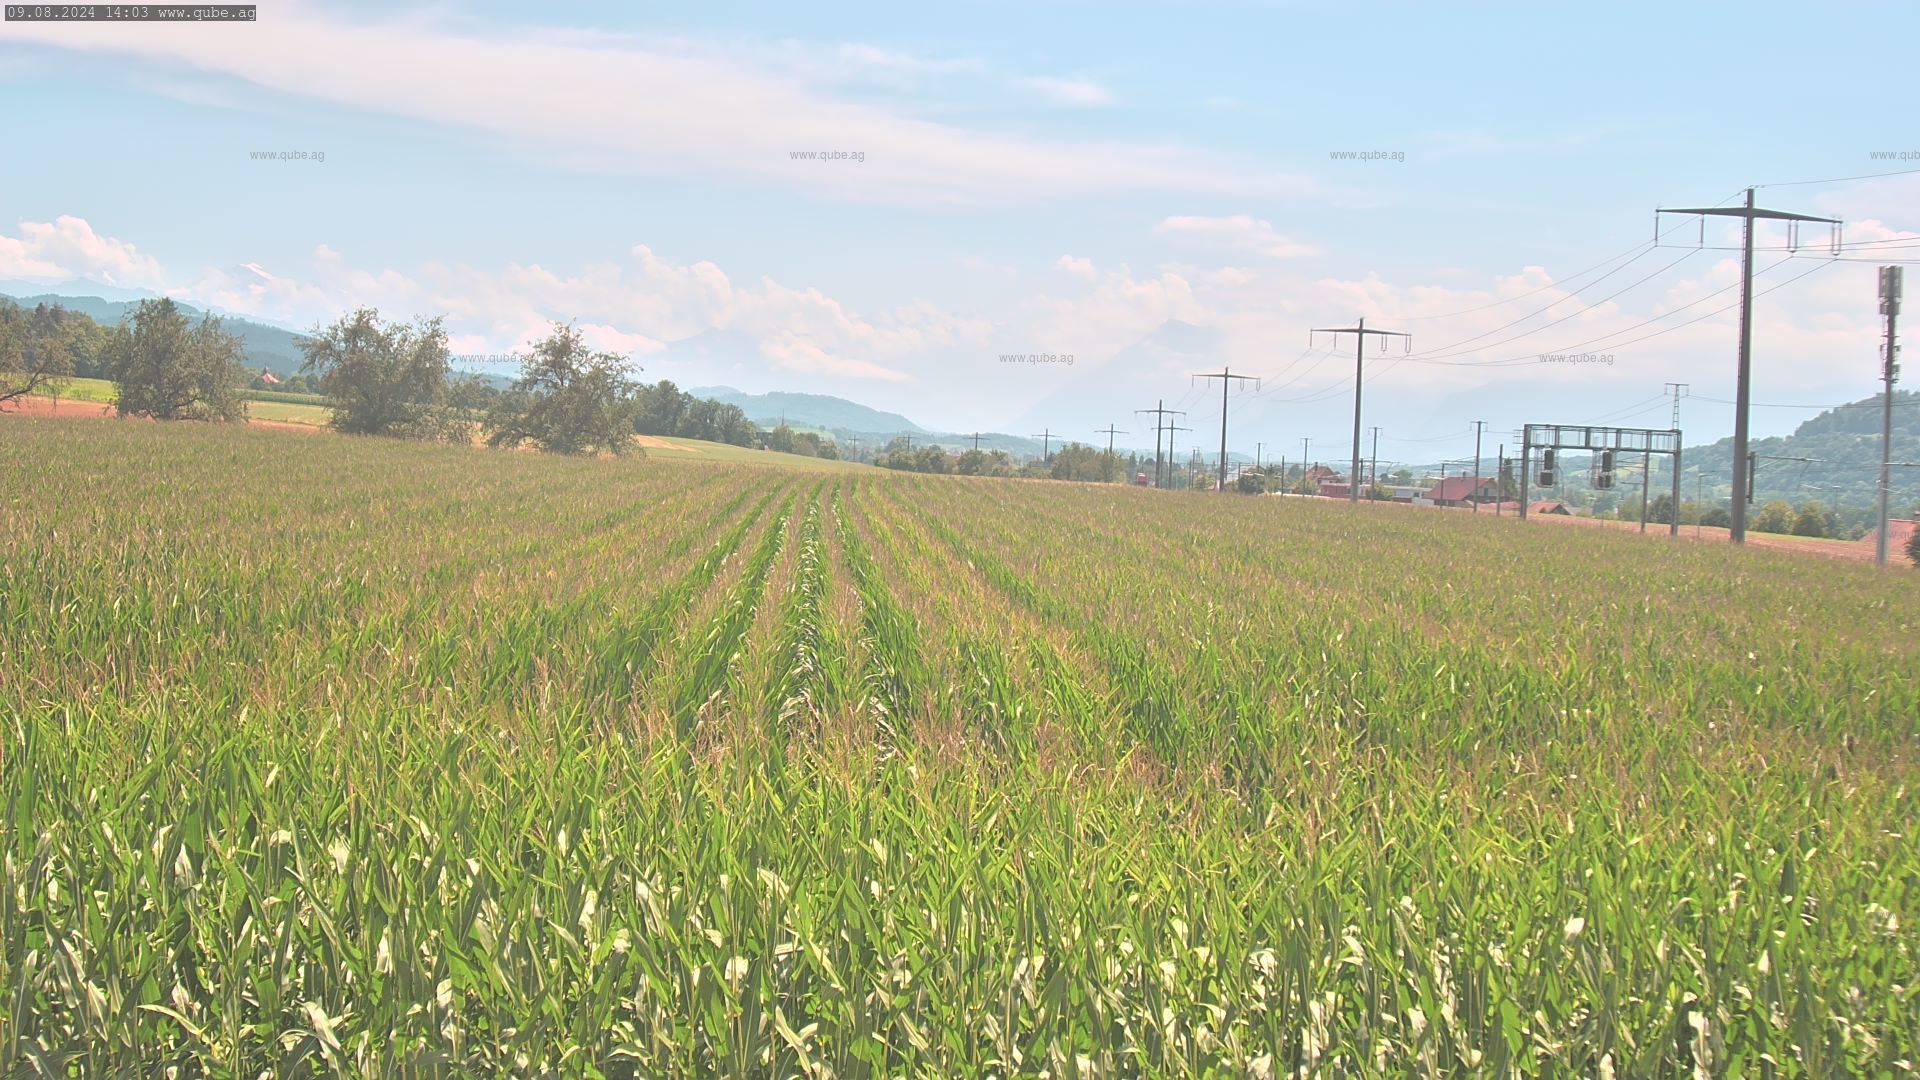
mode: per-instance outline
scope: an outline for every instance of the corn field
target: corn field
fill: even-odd
[[[1467,515],[1090,486],[649,460],[594,461],[202,427],[11,419],[0,424],[0,1073],[47,1076],[1448,1076],[1903,1075],[1920,1059],[1920,768],[1920,574]]]

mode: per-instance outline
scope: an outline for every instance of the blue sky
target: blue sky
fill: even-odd
[[[1920,127],[1892,63],[1860,55],[1860,41],[1908,41],[1920,22],[1912,3],[1841,5],[1811,21],[1795,6],[1253,3],[1167,6],[1134,4],[516,5],[454,2],[415,7],[270,2],[254,25],[0,25],[0,86],[11,152],[0,158],[0,281],[142,288],[301,328],[366,303],[393,317],[444,314],[463,352],[515,349],[551,320],[578,321],[601,346],[633,355],[648,379],[841,394],[943,429],[1090,431],[1164,398],[1217,432],[1218,401],[1188,377],[1223,365],[1273,379],[1234,405],[1235,447],[1344,444],[1351,421],[1351,355],[1308,352],[1308,328],[1353,321],[1415,332],[1412,358],[1371,368],[1366,422],[1383,426],[1382,458],[1425,460],[1471,450],[1471,420],[1503,432],[1528,421],[1664,424],[1663,383],[1689,382],[1688,441],[1729,432],[1735,313],[1677,325],[1730,303],[1736,252],[1648,248],[1657,206],[1718,204],[1745,187],[1920,169]],[[1871,394],[1877,369],[1873,261],[1920,250],[1920,175],[1761,188],[1762,204],[1845,218],[1849,262],[1786,261],[1758,284],[1792,280],[1757,304],[1756,401],[1817,406]],[[1582,344],[1614,362],[1577,365],[1521,362]],[[1760,408],[1757,432],[1788,430],[1806,410]],[[1000,353],[1073,354],[1073,365],[1003,364]],[[1599,283],[1574,274],[1616,255],[1625,265]],[[254,160],[253,151],[306,151],[325,160]],[[793,152],[827,150],[864,160],[797,160]],[[1333,151],[1383,151],[1381,160],[1332,160]],[[1698,241],[1690,223],[1667,242]]]

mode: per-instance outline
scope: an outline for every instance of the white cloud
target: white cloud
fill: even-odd
[[[1071,370],[1018,372],[1036,388],[1048,379],[1072,386],[1085,402],[1062,410],[1133,408],[1146,385],[1180,392],[1192,358],[1091,383],[1084,380],[1173,319],[1208,329],[1209,361],[1278,380],[1263,397],[1293,423],[1320,424],[1324,407],[1350,387],[1351,362],[1316,363],[1304,350],[1309,326],[1348,325],[1353,317],[1415,334],[1413,360],[1371,367],[1370,408],[1478,394],[1495,424],[1509,395],[1532,393],[1565,413],[1518,418],[1579,420],[1654,393],[1667,379],[1693,383],[1696,397],[1729,397],[1735,328],[1734,293],[1713,293],[1737,280],[1737,262],[1707,251],[1615,301],[1600,302],[1622,279],[1582,290],[1539,265],[1475,282],[1445,270],[1413,282],[1375,273],[1355,278],[1317,278],[1275,266],[1165,264],[1138,275],[1124,263],[1104,269],[1085,256],[1058,256],[1056,286],[997,311],[959,314],[924,300],[880,310],[855,310],[820,289],[733,278],[712,261],[677,262],[638,244],[603,262],[559,269],[527,261],[487,267],[432,262],[403,268],[361,266],[323,243],[300,266],[241,262],[197,273],[172,271],[122,239],[100,235],[83,219],[65,216],[52,223],[26,222],[0,240],[0,277],[129,279],[189,302],[302,327],[366,304],[395,319],[442,314],[456,353],[507,353],[545,334],[554,321],[572,321],[595,347],[658,361],[654,374],[711,379],[732,364],[767,388],[839,391],[933,422],[970,428],[1019,403],[994,359],[996,350],[1071,353],[1080,359]],[[1839,402],[1873,392],[1879,327],[1871,264],[1796,259],[1758,280],[1758,292],[1815,266],[1819,273],[1756,298],[1756,397],[1762,401]],[[1541,352],[1613,352],[1618,363],[1580,367],[1526,362]],[[672,343],[711,332],[741,344],[699,361]],[[1455,352],[1452,361],[1519,360],[1506,366],[1479,367],[1421,362]],[[1862,226],[1856,240],[1911,236],[1885,226]],[[1703,400],[1688,417],[1715,416]]]
[[[1113,104],[1114,98],[1110,91],[1100,84],[1090,79],[1078,78],[1067,79],[1041,76],[1015,77],[1014,84],[1036,93],[1057,104],[1084,107],[1093,107]]]
[[[1302,257],[1318,254],[1313,247],[1279,236],[1268,221],[1257,220],[1245,214],[1223,217],[1181,215],[1166,217],[1155,230],[1160,235],[1191,237],[1278,259]]]
[[[781,368],[803,374],[832,375],[891,381],[904,381],[909,377],[904,373],[867,361],[831,353],[814,343],[800,340],[782,339],[762,343],[762,353]]]
[[[64,214],[51,223],[19,221],[20,234],[16,239],[0,235],[0,278],[52,282],[78,278],[118,287],[159,289],[165,276],[157,260],[138,251],[132,244],[98,235],[86,220]]]
[[[710,330],[738,331],[759,344],[762,354],[781,368],[805,374],[902,381],[914,378],[909,369],[932,352],[985,342],[990,328],[985,320],[951,314],[923,301],[876,313],[856,312],[815,288],[792,289],[768,278],[743,287],[710,260],[681,265],[664,259],[642,244],[629,249],[626,261],[593,264],[572,272],[557,272],[537,264],[511,263],[495,269],[432,262],[408,271],[355,267],[328,245],[317,245],[306,267],[269,267],[253,261],[194,274],[167,273],[158,261],[115,239],[98,236],[84,219],[64,217],[52,224],[22,222],[18,238],[0,235],[0,276],[56,281],[91,275],[97,280],[137,284],[219,310],[301,326],[328,321],[360,306],[376,307],[389,318],[443,315],[457,353],[511,352],[546,334],[554,322],[573,322],[592,347],[635,357],[662,353],[672,342]]]
[[[1057,268],[1074,276],[1089,280],[1098,280],[1099,273],[1090,259],[1082,257],[1076,257],[1068,255],[1062,255],[1055,264]]]
[[[923,118],[894,103],[848,101],[779,66],[756,63],[765,50],[678,47],[620,35],[541,34],[521,28],[485,34],[422,19],[373,23],[347,22],[290,2],[247,31],[247,48],[235,49],[228,38],[190,25],[13,23],[7,29],[11,41],[151,61],[165,73],[240,80],[259,90],[460,129],[498,134],[539,146],[576,167],[644,174],[722,176],[861,202],[922,203],[1058,197],[1101,191],[1152,190],[1222,193],[1309,189],[1307,181],[1257,172],[1241,163],[1176,147],[1054,139],[998,133]],[[793,152],[824,148],[865,152],[864,162],[826,167],[790,157]],[[1087,104],[1105,92],[1083,80],[1052,80],[1054,92]],[[869,48],[853,47],[864,65],[909,62]]]

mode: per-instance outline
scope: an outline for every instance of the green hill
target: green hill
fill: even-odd
[[[759,426],[770,428],[783,421],[796,428],[807,428],[830,432],[896,435],[901,434],[925,435],[925,430],[899,414],[882,411],[845,399],[828,395],[787,392],[749,394],[727,387],[698,387],[687,390],[690,395],[740,407]]]
[[[303,334],[235,316],[221,316],[225,330],[240,338],[249,368],[268,371],[283,378],[296,373],[302,361],[300,346]],[[70,296],[53,294],[12,297],[23,308],[30,309],[42,303],[57,305],[86,316],[103,325],[118,325],[136,305],[136,300],[109,300],[96,296]],[[197,319],[204,313],[203,309],[182,303],[179,307],[191,317]]]
[[[1749,450],[1756,455],[1753,508],[1780,500],[1796,506],[1815,501],[1836,514],[1840,536],[1846,537],[1869,528],[1877,507],[1882,418],[1881,395],[1831,408],[1800,424],[1791,435],[1750,440]],[[1725,506],[1732,488],[1732,440],[1729,436],[1710,444],[1686,447],[1683,452],[1682,502]],[[1604,511],[1625,503],[1637,508],[1640,490],[1639,459],[1625,454],[1612,491],[1594,491],[1588,484],[1589,458],[1563,454],[1561,480],[1550,496]],[[1892,461],[1920,462],[1920,392],[1895,391]],[[1896,518],[1920,511],[1920,467],[1892,469],[1890,511]],[[1663,460],[1655,458],[1651,494],[1656,498],[1669,490],[1670,478]],[[1549,496],[1534,487],[1535,498]]]

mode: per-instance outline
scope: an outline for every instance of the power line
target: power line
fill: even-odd
[[[1633,255],[1635,260],[1658,244],[1659,240],[1667,234],[1684,227],[1684,223],[1678,223],[1665,233],[1656,232],[1655,240],[1649,245],[1637,245],[1580,271],[1512,297],[1471,308],[1435,315],[1411,316],[1397,316],[1397,321],[1426,321],[1453,317],[1464,314],[1469,314],[1514,302],[1558,286],[1563,286],[1591,272],[1628,255]],[[1737,191],[1719,201],[1723,204],[1740,197],[1741,192]],[[1597,283],[1603,277],[1588,284],[1585,288]]]
[[[1676,267],[1694,256],[1691,248],[1689,252],[1653,273],[1602,299],[1577,311],[1571,312],[1537,328],[1473,349],[1458,349],[1457,346],[1508,328],[1522,321],[1544,313],[1546,308],[1498,328],[1443,348],[1434,352],[1408,358],[1429,361],[1477,352],[1484,348],[1491,348],[1522,339],[1581,315],[1602,304],[1607,303]],[[1571,295],[1562,299],[1572,299]]]
[[[1907,169],[1887,172],[1846,177],[1797,181],[1755,185],[1757,188],[1797,186],[1837,183],[1920,173],[1920,169]]]
[[[1591,339],[1561,348],[1558,352],[1567,352],[1598,343],[1640,327],[1653,324],[1739,286],[1735,283],[1666,313],[1622,329],[1612,331]],[[1742,305],[1737,302],[1706,313],[1693,319],[1638,337],[1614,343],[1606,347],[1614,348],[1647,340],[1673,332],[1720,314],[1737,309]],[[1431,363],[1452,366],[1507,366],[1528,362],[1538,362],[1538,353],[1493,361],[1469,361],[1425,360],[1410,356],[1403,359],[1418,363]],[[1795,282],[1831,264],[1832,260],[1822,260],[1804,272],[1759,292],[1754,296],[1763,296]],[[1755,276],[1761,276],[1788,261],[1784,259],[1779,262],[1758,272]]]
[[[1469,308],[1433,315],[1398,316],[1397,321],[1430,321],[1456,317],[1506,305],[1557,287],[1563,287],[1582,276],[1628,255],[1633,255],[1635,260],[1644,255],[1651,245],[1642,244],[1610,257],[1582,270],[1514,296]]]
[[[1834,227],[1836,242],[1840,224],[1839,220],[1783,211],[1755,208],[1754,188],[1748,187],[1743,206],[1737,208],[1709,207],[1657,210],[1655,214],[1670,212],[1690,215],[1739,217],[1742,222],[1742,295],[1736,372],[1737,396],[1734,433],[1732,486],[1737,493],[1745,487],[1748,451],[1751,374],[1753,291],[1753,243],[1756,220],[1786,221],[1791,240],[1794,231],[1801,222],[1826,223]],[[1745,537],[1745,502],[1737,497],[1732,500],[1730,539],[1733,544],[1743,544]]]
[[[1310,343],[1312,333],[1325,332],[1336,335],[1347,333],[1354,334],[1356,346],[1354,390],[1354,411],[1351,464],[1348,479],[1350,504],[1357,505],[1359,468],[1361,449],[1361,429],[1364,344],[1369,335],[1379,338],[1383,351],[1388,337],[1399,337],[1410,350],[1411,335],[1407,333],[1365,328],[1364,317],[1360,317],[1355,328],[1320,328],[1310,332]]]
[[[1829,405],[1749,402],[1750,407],[1782,408],[1806,410],[1839,411],[1855,409],[1877,409],[1882,406],[1878,400],[1868,402],[1858,402]],[[1903,400],[1893,401],[1894,408],[1920,405],[1920,396]],[[1737,404],[1736,401],[1701,395],[1690,395],[1700,400],[1722,404]]]
[[[1056,436],[1048,429],[1041,433],[1030,437],[1039,437],[1043,438],[1043,461],[1050,461],[1050,442],[1051,438]]]
[[[1166,429],[1163,422],[1167,416],[1186,414],[1177,410],[1169,410],[1164,407],[1164,399],[1160,399],[1154,409],[1135,409],[1136,415],[1151,414],[1155,416],[1155,432],[1156,442],[1154,483],[1156,488],[1162,487],[1162,469],[1161,436]]]
[[[1258,384],[1258,380],[1251,376],[1231,374],[1230,368],[1224,366],[1220,373],[1204,373],[1193,375],[1195,379],[1220,379],[1222,383],[1221,416],[1221,447],[1218,468],[1218,489],[1221,494],[1226,494],[1227,427],[1228,417],[1228,390],[1234,380],[1252,381]]]

